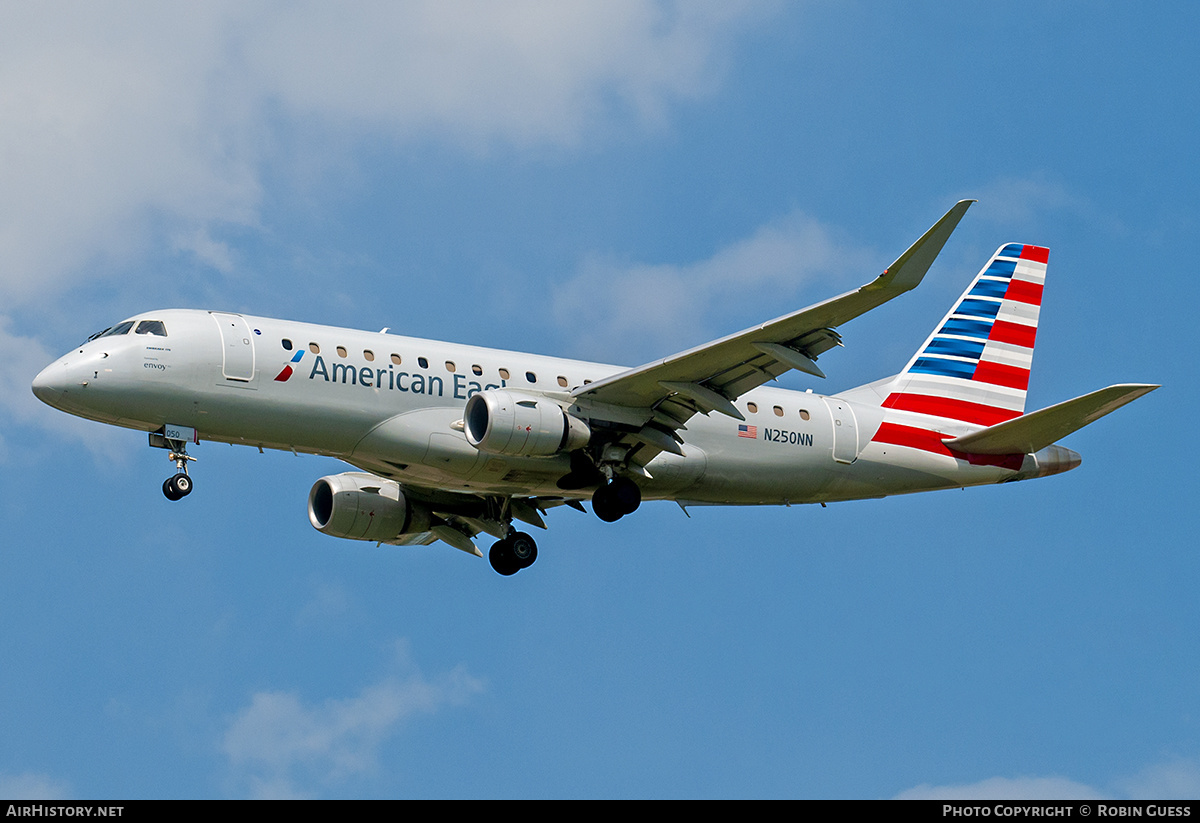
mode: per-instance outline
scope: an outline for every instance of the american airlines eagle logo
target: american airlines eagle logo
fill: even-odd
[[[293,364],[297,364],[303,357],[304,349],[299,349],[289,362],[274,379],[277,382],[287,382],[294,373]]]

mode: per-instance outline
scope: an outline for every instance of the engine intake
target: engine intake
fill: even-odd
[[[465,406],[464,429],[467,440],[480,451],[509,456],[551,456],[583,447],[590,440],[591,430],[584,421],[570,415],[557,403],[548,398],[499,390],[488,390],[472,395]]]
[[[391,542],[403,534],[427,531],[429,527],[429,513],[407,500],[398,483],[365,473],[349,472],[320,478],[309,491],[308,508],[310,523],[320,532],[337,537],[378,542]]]

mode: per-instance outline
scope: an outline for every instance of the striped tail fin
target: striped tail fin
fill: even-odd
[[[1023,415],[1049,250],[1032,245],[1008,244],[999,249],[901,373],[893,381],[883,407],[916,412],[964,422],[990,426]]]

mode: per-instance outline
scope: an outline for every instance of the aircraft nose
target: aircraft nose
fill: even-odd
[[[68,368],[63,361],[57,361],[44,368],[34,379],[32,385],[32,391],[38,398],[49,405],[57,407],[61,404],[61,400],[67,391],[69,380]]]

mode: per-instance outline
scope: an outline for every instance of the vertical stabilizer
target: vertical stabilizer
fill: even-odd
[[[882,406],[988,426],[1020,416],[1024,411],[1049,249],[1032,245],[1008,244],[999,249],[901,373],[892,382]]]

